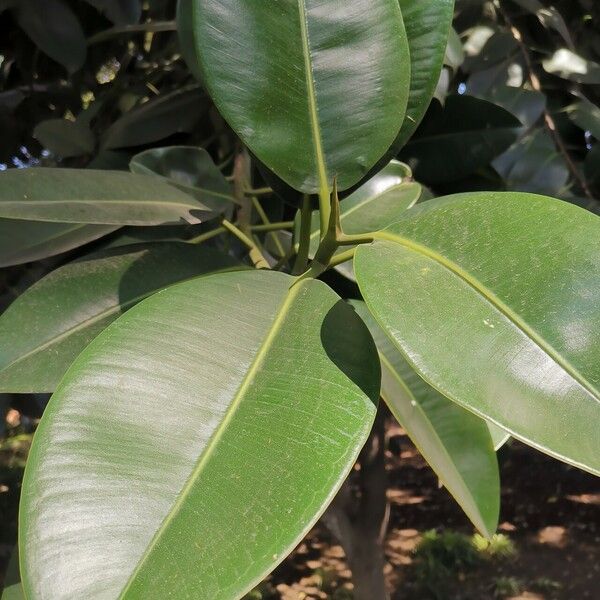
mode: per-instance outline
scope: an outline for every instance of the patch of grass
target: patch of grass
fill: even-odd
[[[501,576],[494,581],[493,590],[493,597],[496,598],[501,599],[517,595],[523,590],[523,584],[518,578]]]

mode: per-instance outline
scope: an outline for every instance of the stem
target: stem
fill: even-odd
[[[272,188],[268,187],[261,187],[263,188],[247,189],[245,193],[249,196],[253,196],[268,195],[273,193],[273,192]]]
[[[259,232],[268,232],[279,231],[293,228],[294,224],[294,221],[285,221],[281,222],[268,222],[261,225],[253,225],[250,227],[252,231]]]
[[[269,268],[269,265],[264,256],[253,239],[252,239],[232,223],[225,219],[222,219],[222,226],[244,244],[248,247],[251,252],[251,257],[256,268]]]
[[[354,255],[356,251],[356,248],[352,248],[340,253],[333,256],[329,263],[328,268],[331,268],[348,261],[353,259]]]
[[[272,228],[268,229],[272,224],[262,206],[256,197],[252,196],[252,203],[259,216],[263,222],[263,226],[268,228],[263,231],[268,231],[276,247],[280,257],[285,256],[285,251],[277,234]],[[251,230],[258,231],[254,225]]]
[[[321,239],[325,238],[330,220],[330,213],[331,211],[330,206],[331,202],[330,198],[329,189],[321,188],[319,192],[319,205],[320,225]]]
[[[187,240],[188,243],[194,244],[198,244],[202,243],[219,235],[227,231],[225,227],[221,226],[205,233],[201,234],[196,237]]]
[[[87,41],[87,45],[92,45],[109,39],[115,36],[132,33],[159,32],[177,31],[176,21],[157,21],[140,24],[134,24],[116,27],[111,28],[100,32],[90,37]]]
[[[310,248],[311,227],[312,219],[311,203],[310,196],[305,194],[303,198],[303,201],[300,213],[300,222],[299,245],[298,251],[292,272],[295,274],[299,274],[306,270]]]

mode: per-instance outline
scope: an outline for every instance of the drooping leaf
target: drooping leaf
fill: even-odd
[[[185,146],[171,146],[173,147],[154,148],[135,155],[130,162],[130,170],[135,173],[157,175],[167,179],[172,184],[181,189],[218,213],[230,208],[233,200],[231,187],[206,150],[202,148]]]
[[[411,70],[410,88],[406,115],[400,131],[392,146],[395,156],[411,137],[417,128],[425,114],[432,98],[441,72],[454,10],[454,0],[399,0],[409,45]]]
[[[353,300],[351,304],[369,328],[379,351],[382,373],[381,395],[398,421],[426,460],[478,530],[489,538],[497,528],[500,502],[500,485],[498,467],[492,439],[486,422],[447,399],[418,376],[373,317],[363,302]]]
[[[256,156],[288,184],[305,193],[328,192],[336,176],[338,188],[343,191],[358,182],[389,148],[400,129],[405,112],[410,78],[409,51],[398,0],[349,0],[345,1],[287,0],[278,3],[275,10],[271,3],[228,0],[217,2],[202,0],[194,3],[191,13],[195,52],[204,83],[223,116]]]
[[[400,158],[411,166],[418,181],[433,185],[462,178],[487,165],[491,160],[509,147],[516,140],[520,122],[510,113],[501,107],[475,97],[454,95],[448,97],[443,108],[437,101],[433,101],[425,121],[415,135],[400,153]]]
[[[8,266],[30,262],[53,256],[73,249],[95,240],[116,230],[117,226],[109,225],[85,225],[74,223],[50,223],[44,222],[7,219],[0,219],[0,268]]]
[[[79,169],[32,168],[28,169],[12,169],[0,174],[0,217],[4,218],[66,223],[80,223],[110,225],[156,225],[169,222],[183,222],[198,223],[210,213],[210,209],[193,197],[157,178],[118,171]]]
[[[542,61],[543,68],[546,72],[557,76],[567,80],[585,84],[600,84],[600,64],[586,59],[566,48],[563,48],[558,50],[549,58]]]
[[[340,222],[345,234],[359,234],[382,229],[399,220],[404,212],[418,201],[422,192],[422,187],[412,180],[410,169],[398,161],[393,161],[379,173],[365,183],[340,203]],[[317,250],[320,239],[319,213],[315,210],[312,215],[309,257],[312,258]],[[352,268],[350,264],[338,265],[338,270],[353,280]],[[296,222],[296,247],[298,247],[299,220],[297,217]],[[346,246],[339,249],[337,253],[346,251],[350,248]]]
[[[368,308],[423,378],[450,399],[501,426],[516,437],[553,456],[594,473],[600,473],[600,433],[597,424],[600,413],[600,218],[578,207],[546,197],[529,194],[489,192],[457,195],[431,200],[408,211],[402,221],[377,234],[377,242],[357,249],[354,261],[355,274]]]
[[[109,127],[102,141],[102,147],[106,150],[138,146],[159,141],[176,133],[190,131],[203,114],[204,96],[196,84],[151,99],[126,113]]]
[[[34,128],[33,135],[40,143],[54,153],[63,158],[75,157],[92,153],[95,146],[95,138],[89,127],[78,122],[65,119],[50,119],[41,122]]]
[[[123,25],[137,23],[140,19],[142,6],[140,0],[85,0],[90,4],[106,15],[107,18],[116,25]]]
[[[67,4],[61,0],[19,0],[15,6],[17,22],[31,40],[48,56],[64,66],[71,75],[82,67],[86,57],[86,42],[84,33],[78,19]]]
[[[119,316],[144,298],[172,284],[197,276],[239,266],[234,259],[207,247],[175,242],[141,244],[103,251],[65,265],[47,275],[19,296],[0,317],[0,338],[4,341],[0,350],[0,391],[12,393],[37,393],[52,392],[71,363],[93,338]]]
[[[222,600],[241,597],[289,553],[325,509],[349,471],[367,437],[374,418],[380,382],[377,353],[370,334],[353,310],[321,281],[297,281],[280,272],[250,271],[210,276],[173,286],[140,303],[96,338],[71,367],[50,402],[35,436],[23,484],[20,526],[22,578],[27,596],[43,599],[90,598],[100,594],[111,598],[184,597]]]

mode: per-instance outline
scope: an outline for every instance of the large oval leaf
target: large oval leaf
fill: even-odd
[[[500,502],[500,484],[498,466],[491,435],[486,422],[447,399],[419,377],[406,361],[393,342],[378,324],[363,302],[351,301],[352,305],[368,327],[373,336],[380,355],[382,374],[381,394],[392,412],[426,460],[478,530],[489,538],[497,528]]]
[[[477,193],[452,196],[423,203],[407,212],[403,220],[376,235],[377,242],[357,249],[354,264],[357,280],[370,310],[420,374],[444,395],[511,432],[516,437],[560,459],[595,473],[600,473],[600,391],[600,219],[573,205],[541,196],[515,193]]]
[[[182,146],[173,146],[161,148],[153,148],[135,155],[130,161],[130,170],[134,173],[160,176],[166,179],[172,184],[198,199],[201,203],[212,208],[217,213],[222,212],[231,206],[233,199],[231,187],[206,150],[198,147]]]
[[[346,189],[359,181],[390,147],[400,129],[404,116],[410,80],[409,51],[398,0],[281,0],[276,3],[253,0],[195,0],[191,13],[196,51],[205,84],[224,117],[257,157],[292,187],[303,192],[327,194],[336,176],[339,190]]]
[[[235,260],[207,247],[174,242],[168,243],[142,244],[101,252],[55,270],[28,289],[0,316],[0,337],[3,341],[0,351],[0,391],[13,393],[31,393],[52,392],[71,363],[92,339],[120,315],[142,299],[167,286],[191,277],[237,266]]]
[[[410,50],[411,72],[411,81],[405,120],[393,146],[396,154],[410,138],[423,118],[433,96],[441,71],[454,9],[454,0],[400,0],[400,4]]]
[[[118,171],[77,169],[32,168],[28,169],[12,169],[0,174],[0,217],[50,222],[125,225],[156,225],[168,222],[184,222],[197,223],[210,213],[210,209],[194,198],[173,186],[156,178]]]
[[[30,221],[7,219],[0,219],[0,268],[38,260],[65,252],[97,239],[116,230],[117,226],[109,225],[85,225],[74,223],[52,223],[37,221]]]
[[[216,275],[172,286],[134,307],[92,342],[69,370],[49,404],[37,432],[26,469],[21,502],[20,537],[23,584],[28,597],[57,600],[69,598],[205,598],[213,600],[239,598],[272,569],[293,548],[333,498],[369,434],[380,388],[377,352],[368,331],[353,310],[321,281],[300,281],[279,272],[249,271]]]

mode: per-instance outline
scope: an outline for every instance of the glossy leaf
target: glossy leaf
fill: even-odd
[[[0,268],[8,266],[30,262],[56,255],[73,249],[95,240],[116,230],[117,226],[109,225],[85,225],[74,223],[53,223],[7,219],[0,219]]]
[[[588,131],[598,140],[600,140],[600,107],[587,100],[581,100],[568,108],[568,114],[571,120],[583,130]]]
[[[235,260],[209,248],[174,242],[166,243],[142,244],[101,252],[61,267],[47,275],[19,296],[0,317],[0,338],[4,340],[0,352],[0,388],[1,392],[24,393],[52,392],[66,370],[81,351],[104,329],[119,316],[144,298],[174,283],[196,276],[238,266]]]
[[[546,107],[546,96],[541,92],[520,87],[512,87],[504,85],[496,85],[483,94],[475,94],[483,99],[494,103],[504,108],[518,118],[525,128],[529,128],[533,126],[543,114]]]
[[[1,595],[0,600],[26,600],[22,585],[19,583],[5,587]]]
[[[199,223],[211,210],[196,199],[157,178],[116,171],[79,169],[32,168],[28,169],[12,169],[0,174],[0,218],[6,218],[67,223],[80,223],[110,225],[156,225],[168,222],[182,222]]]
[[[420,378],[405,360],[392,341],[377,323],[363,302],[353,300],[351,304],[369,328],[379,351],[382,373],[381,395],[398,421],[426,460],[478,530],[489,538],[497,529],[500,501],[500,486],[498,466],[490,431],[483,420],[450,401]]]
[[[43,53],[64,66],[71,75],[82,67],[86,57],[86,42],[83,30],[77,18],[68,5],[61,0],[19,0],[15,6],[18,24]]]
[[[394,155],[406,144],[417,128],[426,112],[434,93],[441,71],[453,14],[454,0],[400,0],[400,4],[408,41],[410,54],[411,74],[410,89],[406,114],[401,130],[393,144]]]
[[[399,158],[411,166],[417,180],[433,185],[462,178],[487,165],[494,158],[505,150],[516,140],[520,123],[513,115],[501,107],[474,97],[457,95],[448,97],[444,108],[437,102],[433,103],[424,122],[415,135],[402,151]]]
[[[569,169],[562,154],[557,150],[553,140],[545,129],[536,129],[533,134],[525,137],[493,161],[493,166],[502,177],[507,190],[524,191],[545,194],[559,195],[564,189],[569,179]]]
[[[132,109],[112,124],[106,132],[102,141],[102,148],[107,150],[144,145],[162,140],[177,133],[191,131],[202,115],[203,111],[203,94],[196,84],[165,94],[150,99],[139,106]]]
[[[231,206],[233,200],[231,187],[206,150],[202,148],[185,146],[173,146],[161,148],[154,148],[135,155],[130,162],[130,170],[135,173],[157,175],[167,179],[171,183],[197,199],[217,212],[222,212]]]
[[[315,280],[299,282],[280,272],[248,271],[211,276],[173,286],[140,303],[96,338],[71,367],[50,402],[37,431],[28,462],[22,491],[20,528],[22,579],[27,596],[42,599],[109,597],[127,599],[153,597],[237,599],[257,583],[295,547],[329,503],[349,471],[367,437],[374,418],[379,390],[379,368],[376,350],[369,333],[354,311],[323,283]]]
[[[61,157],[66,158],[80,156],[92,153],[95,146],[95,138],[91,130],[85,125],[78,122],[65,119],[50,119],[41,122],[34,128],[33,135],[40,143],[40,144]]]
[[[597,424],[600,414],[600,218],[578,207],[550,198],[528,194],[490,192],[458,195],[432,200],[411,209],[400,222],[377,234],[377,242],[357,249],[354,261],[355,275],[369,309],[422,377],[447,397],[502,427],[518,438],[555,457],[595,473],[600,473],[600,433]]]
[[[256,156],[288,184],[305,193],[328,193],[336,176],[339,190],[347,189],[362,179],[389,148],[401,127],[406,106],[410,76],[409,51],[398,0],[349,0],[345,1],[287,0],[278,3],[275,11],[271,3],[242,0],[196,0],[191,14],[196,53],[205,85],[223,116]]]

